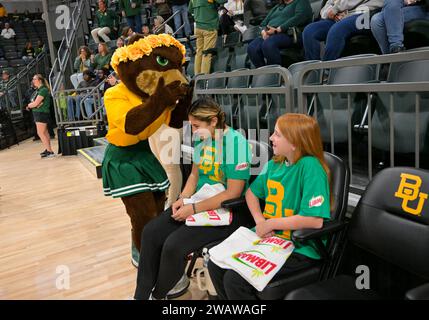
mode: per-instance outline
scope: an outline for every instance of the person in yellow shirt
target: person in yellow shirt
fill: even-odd
[[[131,219],[133,247],[132,262],[136,267],[138,263],[141,241],[141,234],[146,223],[163,211],[165,202],[165,192],[170,183],[163,168],[151,150],[147,139],[152,135],[164,124],[169,125],[174,128],[180,128],[187,116],[187,112],[192,96],[192,90],[182,73],[182,68],[186,51],[183,45],[171,36],[163,34],[146,36],[136,35],[131,38],[128,45],[117,49],[112,57],[111,65],[120,78],[121,82],[105,92],[104,99],[109,128],[106,137],[109,143],[106,149],[102,166],[103,187],[105,195],[115,198],[121,198]]]
[[[7,17],[8,14],[5,7],[0,3],[0,18],[5,17]]]

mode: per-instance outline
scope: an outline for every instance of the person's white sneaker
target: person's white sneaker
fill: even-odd
[[[171,299],[176,298],[184,294],[188,288],[190,284],[190,281],[186,274],[185,273],[182,277],[176,284],[167,294],[167,299]]]
[[[244,25],[241,25],[241,26],[237,24],[235,24],[234,27],[234,29],[242,33],[243,34],[247,29],[248,28]]]

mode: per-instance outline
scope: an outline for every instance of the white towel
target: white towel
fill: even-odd
[[[262,291],[280,269],[294,250],[294,246],[292,242],[275,236],[263,239],[259,238],[256,233],[244,227],[240,227],[230,236],[221,243],[209,250],[210,258],[215,264],[224,269],[232,269],[238,273],[259,291]]]
[[[220,208],[218,209],[201,212],[190,216],[186,219],[185,225],[189,226],[220,226],[229,225],[232,221],[232,213],[229,209]],[[222,184],[218,183],[213,185],[205,184],[201,187],[199,191],[189,198],[184,200],[184,205],[188,204],[197,203],[204,200],[212,197],[226,190]]]

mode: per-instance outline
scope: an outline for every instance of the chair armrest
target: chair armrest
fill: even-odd
[[[205,54],[209,54],[216,55],[218,54],[218,50],[215,48],[210,48],[206,50],[203,50],[202,53]]]
[[[406,292],[405,297],[406,300],[429,300],[429,283],[427,283],[425,284],[420,286],[416,288],[410,290]]]
[[[244,206],[246,206],[246,201],[244,196],[241,197],[227,200],[221,203],[221,207],[227,209],[232,209]]]
[[[329,222],[324,222],[323,228],[319,229],[309,229],[295,230],[292,235],[292,238],[294,241],[303,242],[310,240],[316,239],[329,234],[335,233],[342,230],[346,227],[347,223],[345,222],[331,221],[327,221]]]

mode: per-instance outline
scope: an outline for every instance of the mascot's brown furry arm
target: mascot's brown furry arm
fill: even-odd
[[[122,82],[106,91],[104,101],[108,118],[109,130],[106,137],[109,143],[106,149],[102,167],[103,186],[105,195],[121,198],[131,219],[133,245],[140,251],[141,232],[146,223],[164,210],[165,196],[165,191],[169,186],[169,182],[163,168],[151,151],[149,146],[148,139],[163,123],[175,128],[180,128],[187,116],[187,110],[190,105],[192,97],[192,88],[182,74],[182,66],[185,60],[185,47],[168,34],[144,36],[136,35],[131,38],[127,46],[116,50],[112,58],[111,64]]]

